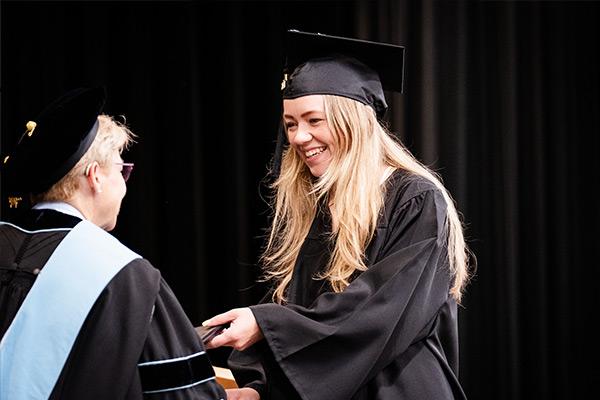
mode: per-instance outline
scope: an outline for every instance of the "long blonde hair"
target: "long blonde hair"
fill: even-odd
[[[285,292],[291,280],[296,260],[316,213],[319,202],[325,199],[329,205],[332,218],[335,223],[331,233],[334,244],[326,271],[319,278],[328,280],[334,292],[341,292],[348,286],[355,271],[365,271],[364,253],[374,234],[378,218],[384,203],[385,188],[381,179],[382,165],[400,169],[425,177],[439,188],[447,203],[448,246],[449,264],[454,281],[449,293],[459,302],[468,277],[468,249],[465,243],[461,222],[451,197],[438,176],[421,163],[398,141],[381,126],[371,108],[359,102],[339,96],[324,95],[325,115],[333,136],[335,147],[330,165],[321,177],[315,179],[296,151],[290,147],[283,153],[280,176],[273,184],[273,220],[266,246],[261,258],[264,269],[264,279],[274,281],[273,300],[279,303],[286,302]]]

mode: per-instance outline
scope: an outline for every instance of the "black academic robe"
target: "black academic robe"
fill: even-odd
[[[185,357],[205,351],[193,327],[173,293],[158,271],[147,260],[138,258],[128,264],[110,281],[97,300],[85,320],[51,395],[51,399],[198,399],[226,399],[225,390],[215,381],[213,370],[207,357],[195,358],[196,374],[212,375],[207,381],[189,388],[154,394],[142,395],[142,380],[146,388],[166,379],[178,386],[182,383],[190,382],[189,377],[171,377],[172,371],[160,370],[157,377],[145,375],[147,370],[140,375],[138,363]],[[38,272],[68,232],[43,232],[28,234],[7,225],[0,225],[0,338],[5,333],[34,282]],[[32,210],[23,220],[14,223],[26,230],[33,231],[56,228],[72,228],[79,222],[78,218],[50,210]]]
[[[266,302],[251,308],[266,339],[244,352],[233,352],[229,360],[230,366],[239,384],[258,389],[262,399],[346,400],[353,399],[405,399],[420,400],[465,399],[458,378],[457,304],[449,295],[451,282],[446,245],[447,229],[445,222],[446,203],[440,191],[430,181],[398,171],[388,180],[384,208],[377,225],[375,235],[366,251],[367,271],[357,274],[351,284],[341,293],[334,293],[326,282],[314,277],[326,267],[331,244],[329,240],[330,224],[327,209],[318,213],[300,252],[288,292],[289,303],[284,306]]]

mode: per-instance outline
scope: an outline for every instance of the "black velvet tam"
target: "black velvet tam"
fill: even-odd
[[[43,193],[68,173],[77,163],[90,147],[96,136],[98,125],[97,117],[103,109],[106,97],[104,88],[79,88],[70,91],[53,101],[34,119],[26,123],[26,130],[11,154],[3,159],[3,174],[9,184],[9,193]]]
[[[350,98],[372,107],[380,119],[384,116],[387,106],[384,95],[384,90],[403,92],[404,47],[388,44],[293,30],[287,30],[286,35],[286,55],[284,77],[282,84],[283,99],[291,99],[314,94],[329,94]]]

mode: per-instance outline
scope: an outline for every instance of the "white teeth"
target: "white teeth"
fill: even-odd
[[[315,156],[321,153],[326,150],[326,147],[322,147],[318,148],[305,152],[305,156],[308,158],[314,157]]]

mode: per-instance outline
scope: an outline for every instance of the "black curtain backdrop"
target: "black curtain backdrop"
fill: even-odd
[[[259,272],[257,264],[269,211],[264,199],[269,193],[263,183],[274,145],[281,106],[279,89],[283,56],[283,31],[290,28],[406,45],[405,94],[390,94],[389,126],[420,159],[440,173],[455,198],[466,223],[468,240],[478,259],[478,268],[460,311],[461,379],[471,399],[585,399],[599,375],[594,324],[599,280],[596,254],[600,220],[594,187],[600,182],[600,89],[598,69],[600,2],[358,0],[354,1],[88,2],[1,1],[1,154],[8,153],[30,119],[51,99],[75,86],[106,85],[109,95],[106,113],[124,115],[139,139],[124,159],[136,163],[115,236],[151,261],[169,282],[194,324],[227,309],[256,303],[266,288],[255,282]],[[212,351],[213,362],[223,366],[228,350]],[[0,208],[3,218],[11,217],[5,198]]]

